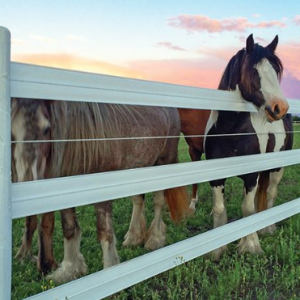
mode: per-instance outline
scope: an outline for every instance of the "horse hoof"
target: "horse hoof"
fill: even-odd
[[[143,235],[133,234],[133,233],[128,231],[125,236],[124,238],[123,247],[136,247],[143,244],[145,239]]]
[[[195,211],[196,210],[196,206],[194,202],[191,202],[190,206],[189,206],[191,210]]]
[[[276,232],[276,226],[277,225],[273,224],[269,226],[264,228],[259,231],[260,234],[267,234],[271,235],[274,234],[275,230]]]
[[[104,259],[103,266],[104,269],[111,267],[120,263],[120,260],[116,252],[113,256],[106,259]]]
[[[239,244],[238,247],[238,253],[241,254],[249,253],[254,254],[261,254],[265,252],[261,249],[260,243],[256,244],[252,242],[245,240],[244,242]]]
[[[32,263],[37,264],[38,258],[37,256],[33,255],[30,257],[30,260]]]
[[[27,251],[23,248],[21,247],[15,256],[15,259],[19,261],[22,265],[27,259],[31,262],[35,264],[37,264],[37,256],[35,256],[30,252],[32,251]]]
[[[40,262],[37,258],[37,267],[40,273],[42,273],[44,275],[49,274],[50,272],[58,267],[58,265],[55,260],[49,260],[45,262]]]
[[[22,263],[24,262],[24,260],[28,257],[29,259],[32,255],[33,256],[30,250],[26,249],[27,248],[22,245],[15,256],[15,259]]]
[[[219,261],[224,252],[227,250],[227,245],[223,246],[219,248],[214,250],[209,253],[214,261]]]
[[[156,236],[157,237],[150,237],[145,244],[145,249],[152,251],[161,248],[165,245],[165,237],[160,237],[160,238]]]
[[[56,283],[59,284],[68,282],[74,280],[87,274],[88,269],[85,263],[81,265],[73,266],[66,266],[66,264],[62,263],[58,269],[56,270],[51,274],[46,277],[47,280],[52,280]]]
[[[190,204],[189,207],[191,210],[195,211],[196,209],[196,199],[192,199]]]

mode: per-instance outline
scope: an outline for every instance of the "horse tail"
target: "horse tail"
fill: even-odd
[[[183,187],[177,187],[165,190],[164,192],[165,198],[165,200],[169,208],[170,215],[173,221],[177,223],[184,219],[185,218],[189,215],[193,213],[191,209],[189,207],[187,191],[186,187],[181,186]]]
[[[268,171],[264,171],[260,173],[258,184],[257,197],[257,211],[260,212],[267,209],[267,189],[269,185],[270,172]]]

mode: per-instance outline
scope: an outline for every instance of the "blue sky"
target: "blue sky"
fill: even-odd
[[[118,0],[104,1],[69,1],[42,1],[30,0],[24,1],[10,0],[3,3],[0,12],[0,24],[8,28],[12,35],[12,60],[75,69],[80,69],[102,73],[215,88],[228,59],[244,46],[246,38],[251,32],[260,44],[269,43],[278,33],[280,41],[278,51],[286,67],[286,85],[293,89],[292,96],[298,95],[297,84],[300,79],[300,50],[300,1],[259,1],[255,0],[249,1],[197,1],[183,0],[167,1]]]

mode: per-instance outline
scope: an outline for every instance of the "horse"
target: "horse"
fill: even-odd
[[[222,76],[218,89],[236,91],[247,101],[254,104],[258,112],[250,112],[212,111],[206,128],[205,149],[206,159],[212,159],[264,153],[291,149],[293,143],[292,126],[292,117],[287,113],[289,106],[279,85],[283,70],[283,66],[279,58],[275,53],[278,43],[277,35],[270,44],[265,47],[255,43],[252,34],[246,39],[246,48],[240,50],[230,60]],[[283,175],[283,168],[271,170],[238,176],[244,181],[244,199],[242,205],[243,218],[273,206],[277,193],[277,187]],[[210,182],[213,193],[213,216],[214,228],[227,224],[227,215],[224,200],[224,188],[226,179],[219,179]],[[263,252],[260,245],[257,232],[242,238],[238,246],[239,253],[259,253]],[[213,252],[214,259],[218,259],[226,249],[226,245]],[[275,229],[275,225],[264,228],[263,232],[273,233]],[[224,134],[238,134],[231,136],[224,136]]]
[[[181,126],[181,131],[184,135],[186,142],[189,147],[189,153],[192,161],[200,161],[203,153],[204,153],[204,146],[203,146],[205,130],[210,114],[211,110],[188,109],[182,108],[178,108],[180,118]],[[198,184],[193,184],[192,189],[192,197],[190,205],[190,209],[195,210],[196,208],[196,204],[198,201]]]
[[[12,162],[13,180],[19,182],[109,171],[177,163],[178,159],[177,147],[179,138],[168,138],[168,136],[179,136],[180,130],[180,122],[178,113],[175,108],[118,105],[114,104],[88,103],[26,99],[18,99],[12,98],[12,105]],[[155,210],[155,216],[147,233],[143,211],[144,203],[142,196],[135,196],[133,200],[135,204],[134,212],[129,229],[125,237],[125,241],[128,245],[133,242],[145,242],[145,247],[149,249],[155,249],[163,246],[165,242],[165,225],[162,218],[162,209],[166,200],[171,216],[175,221],[179,221],[189,213],[188,201],[185,187],[178,187],[164,191],[157,191],[154,196]],[[86,274],[88,269],[80,249],[81,232],[74,208],[61,210],[61,216],[64,239],[64,259],[57,269],[47,277],[58,283],[72,280]],[[116,240],[112,224],[112,201],[95,203],[97,233],[97,237],[101,244],[103,255],[103,264],[105,269],[120,262],[116,248]],[[52,237],[54,225],[54,211],[42,215],[39,231],[39,248],[37,262],[37,266],[40,272],[46,274],[57,267],[53,251]],[[37,226],[37,216],[28,216],[25,222],[25,230],[22,240],[22,244],[16,256],[20,261],[27,257],[33,258],[32,251],[32,238]],[[137,137],[150,137],[160,136],[156,139],[138,139]],[[31,141],[38,140],[43,142],[21,143],[26,140]],[[134,140],[122,139],[127,137],[136,137]],[[95,141],[104,138],[111,138],[111,140]],[[82,141],[65,141],[77,139]],[[138,235],[138,240],[132,237]]]

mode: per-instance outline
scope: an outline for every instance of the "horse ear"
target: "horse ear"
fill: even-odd
[[[267,46],[265,47],[267,48],[273,52],[274,53],[278,44],[279,39],[278,36],[279,35],[276,35],[272,42]]]
[[[246,50],[247,54],[251,54],[253,52],[254,48],[254,43],[253,34],[249,35],[249,36],[246,41]]]

